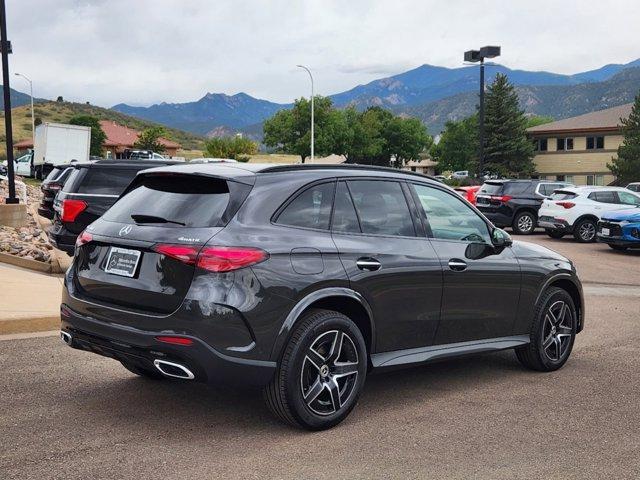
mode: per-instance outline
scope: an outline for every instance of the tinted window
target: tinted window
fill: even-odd
[[[47,176],[43,182],[44,183],[52,181],[61,173],[62,169],[63,168],[58,167],[54,167],[51,171]]]
[[[611,191],[601,191],[597,192],[593,192],[587,197],[598,202],[603,203],[608,203],[613,204],[618,203],[617,198],[615,192]]]
[[[431,232],[431,236],[436,239],[491,243],[488,227],[482,218],[456,196],[435,188],[422,185],[413,185],[426,215]]]
[[[62,189],[63,192],[72,193],[74,185],[77,183],[77,179],[83,174],[84,169],[78,169],[73,167],[69,169],[71,171]]]
[[[354,232],[358,233],[361,231],[355,209],[349,192],[345,182],[339,182],[336,190],[336,194],[334,204],[334,210],[332,224],[332,230],[340,232]]]
[[[158,177],[148,176],[142,180],[140,185],[130,191],[119,200],[101,217],[108,221],[127,223],[133,223],[132,215],[151,217],[156,217],[170,221],[183,223],[188,227],[201,227],[220,226],[224,224],[223,218],[230,199],[230,191],[227,182],[223,180],[194,176],[186,177]],[[160,223],[172,227],[181,227],[177,224],[148,221],[144,220],[142,223],[156,224]]]
[[[409,208],[402,190],[400,183],[387,181],[350,181],[348,184],[359,219],[361,228],[363,233],[405,236],[414,236],[415,232]]]
[[[495,195],[501,193],[504,184],[502,183],[484,183],[478,193],[481,194]]]
[[[129,168],[125,169],[105,168],[94,168],[88,169],[77,190],[77,193],[99,194],[110,195],[120,195],[137,174],[137,170]]]
[[[573,199],[577,197],[577,194],[570,192],[558,191],[550,195],[550,199],[555,201],[568,200]]]
[[[292,226],[319,229],[328,229],[330,219],[334,188],[334,182],[311,186],[301,193],[292,201],[287,205],[277,218],[277,223]]]
[[[526,192],[531,188],[534,184],[530,182],[507,182],[505,184],[504,193],[512,195],[517,194],[522,194]]]
[[[624,204],[633,205],[640,205],[640,198],[633,194],[621,191],[617,191],[620,203]]]

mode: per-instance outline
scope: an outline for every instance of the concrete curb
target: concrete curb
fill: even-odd
[[[0,262],[5,263],[40,272],[45,273],[59,273],[54,271],[53,264],[48,262],[43,262],[31,259],[28,259],[0,252]],[[59,266],[57,270],[60,270]]]
[[[44,331],[59,330],[60,326],[60,316],[47,316],[45,317],[23,318],[0,320],[0,335],[23,333],[40,332]]]

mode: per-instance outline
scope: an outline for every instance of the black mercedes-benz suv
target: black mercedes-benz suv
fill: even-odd
[[[324,429],[340,423],[355,406],[368,372],[466,354],[513,349],[524,366],[541,371],[557,370],[568,360],[576,333],[583,329],[584,308],[581,285],[571,261],[543,247],[514,242],[454,191],[429,177],[391,169],[351,166],[276,166],[238,163],[183,165],[157,168],[139,173],[114,205],[78,237],[73,265],[66,274],[61,307],[61,338],[70,346],[116,359],[136,375],[262,387],[270,409],[284,421],[310,429]]]

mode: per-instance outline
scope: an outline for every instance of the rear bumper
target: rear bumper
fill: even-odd
[[[564,232],[570,233],[572,229],[567,220],[550,217],[544,216],[540,216],[538,220],[538,226],[547,230],[559,231]]]
[[[193,344],[188,346],[165,344],[157,341],[154,337],[173,333],[165,331],[144,331],[129,327],[107,323],[79,313],[64,304],[61,308],[61,331],[70,335],[69,346],[108,357],[150,370],[157,371],[153,361],[160,360],[185,366],[194,376],[194,380],[205,383],[255,387],[264,386],[270,381],[276,370],[276,362],[236,358],[223,354],[195,336],[179,335],[193,340]]]
[[[75,243],[77,238],[77,235],[67,230],[62,224],[55,223],[47,230],[47,235],[50,242],[53,246],[71,255],[74,254]]]
[[[41,204],[38,209],[37,211],[38,215],[39,215],[50,220],[54,218],[55,211],[54,213],[52,206],[45,206]]]

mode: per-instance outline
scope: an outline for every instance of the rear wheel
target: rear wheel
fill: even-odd
[[[522,235],[528,235],[533,233],[536,227],[537,221],[536,217],[533,213],[528,211],[524,211],[517,214],[513,221],[512,228],[514,233]]]
[[[560,239],[564,237],[565,235],[565,233],[561,231],[548,229],[546,230],[546,234],[550,237],[554,239]]]
[[[526,367],[534,370],[548,372],[561,368],[568,359],[573,347],[577,326],[577,312],[572,298],[566,291],[554,287],[546,291],[536,306],[534,320],[530,334],[532,342],[515,350],[518,360]]]
[[[590,243],[596,241],[596,222],[592,219],[587,218],[581,220],[575,224],[573,233],[574,237],[578,242],[585,243]]]
[[[626,251],[628,248],[629,247],[617,245],[612,244],[608,244],[610,248],[611,248],[617,251]]]
[[[167,378],[161,374],[162,373],[153,370],[144,368],[131,364],[121,361],[121,364],[129,371],[139,376],[140,376],[155,380],[163,380]]]
[[[344,420],[356,404],[365,379],[367,368],[367,355],[364,339],[358,327],[347,317],[337,312],[325,310],[311,310],[300,320],[285,348],[283,356],[275,376],[264,392],[265,399],[272,412],[285,422],[310,430],[320,430],[332,427]]]

